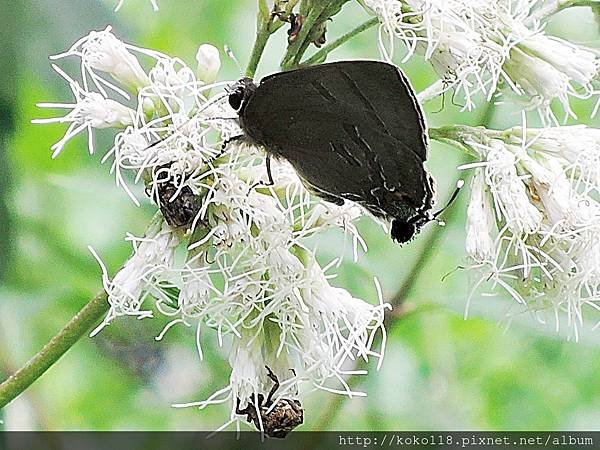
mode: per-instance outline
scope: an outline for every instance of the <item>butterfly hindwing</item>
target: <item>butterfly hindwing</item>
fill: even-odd
[[[309,186],[319,195],[327,198],[323,194],[357,202],[361,204],[378,216],[402,217],[407,221],[417,210],[429,207],[432,193],[427,173],[423,170],[421,161],[409,151],[400,159],[397,155],[398,142],[386,135],[380,134],[376,129],[359,129],[354,137],[343,135],[333,141],[325,142],[317,154],[304,145],[288,143],[285,148],[285,157]]]

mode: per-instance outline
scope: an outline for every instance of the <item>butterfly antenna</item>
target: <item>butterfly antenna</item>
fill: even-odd
[[[440,210],[434,213],[431,220],[435,220],[436,219],[444,212],[449,208],[456,199],[461,189],[464,185],[464,180],[461,179],[457,181],[456,188],[450,198],[446,205]]]
[[[224,49],[226,53],[229,57],[235,64],[240,74],[240,78],[244,76],[244,72],[238,60],[232,50],[229,46],[225,45]]]

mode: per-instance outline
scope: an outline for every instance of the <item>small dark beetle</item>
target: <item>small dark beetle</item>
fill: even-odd
[[[194,220],[200,209],[201,205],[197,195],[195,195],[190,187],[185,186],[177,192],[179,188],[172,179],[165,181],[160,181],[156,183],[156,200],[166,221],[171,227],[178,228],[182,227],[189,228]],[[176,193],[177,195],[173,198]]]

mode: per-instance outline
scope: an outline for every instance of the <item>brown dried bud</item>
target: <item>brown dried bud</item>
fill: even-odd
[[[288,18],[290,25],[290,27],[287,32],[288,36],[288,43],[293,43],[297,38],[300,31],[305,20],[305,15],[291,13]]]
[[[299,400],[288,398],[282,398],[277,401],[274,407],[272,398],[279,387],[279,383],[278,379],[271,370],[267,367],[269,379],[273,380],[274,384],[265,401],[263,394],[257,394],[258,406],[251,400],[244,409],[240,409],[240,403],[239,398],[236,412],[237,414],[246,415],[246,421],[253,424],[258,429],[262,429],[267,436],[277,438],[285,438],[289,432],[303,423],[303,409]]]

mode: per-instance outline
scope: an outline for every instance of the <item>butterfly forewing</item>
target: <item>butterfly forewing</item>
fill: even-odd
[[[323,109],[335,108],[356,114],[366,125],[374,127],[400,140],[423,160],[427,159],[427,146],[424,119],[419,105],[407,79],[394,65],[376,61],[342,61],[273,74],[264,78],[252,100],[254,111],[264,112],[264,107],[268,106],[274,109],[284,108],[290,112],[302,113],[310,103]],[[278,123],[272,123],[270,127],[277,127]]]

